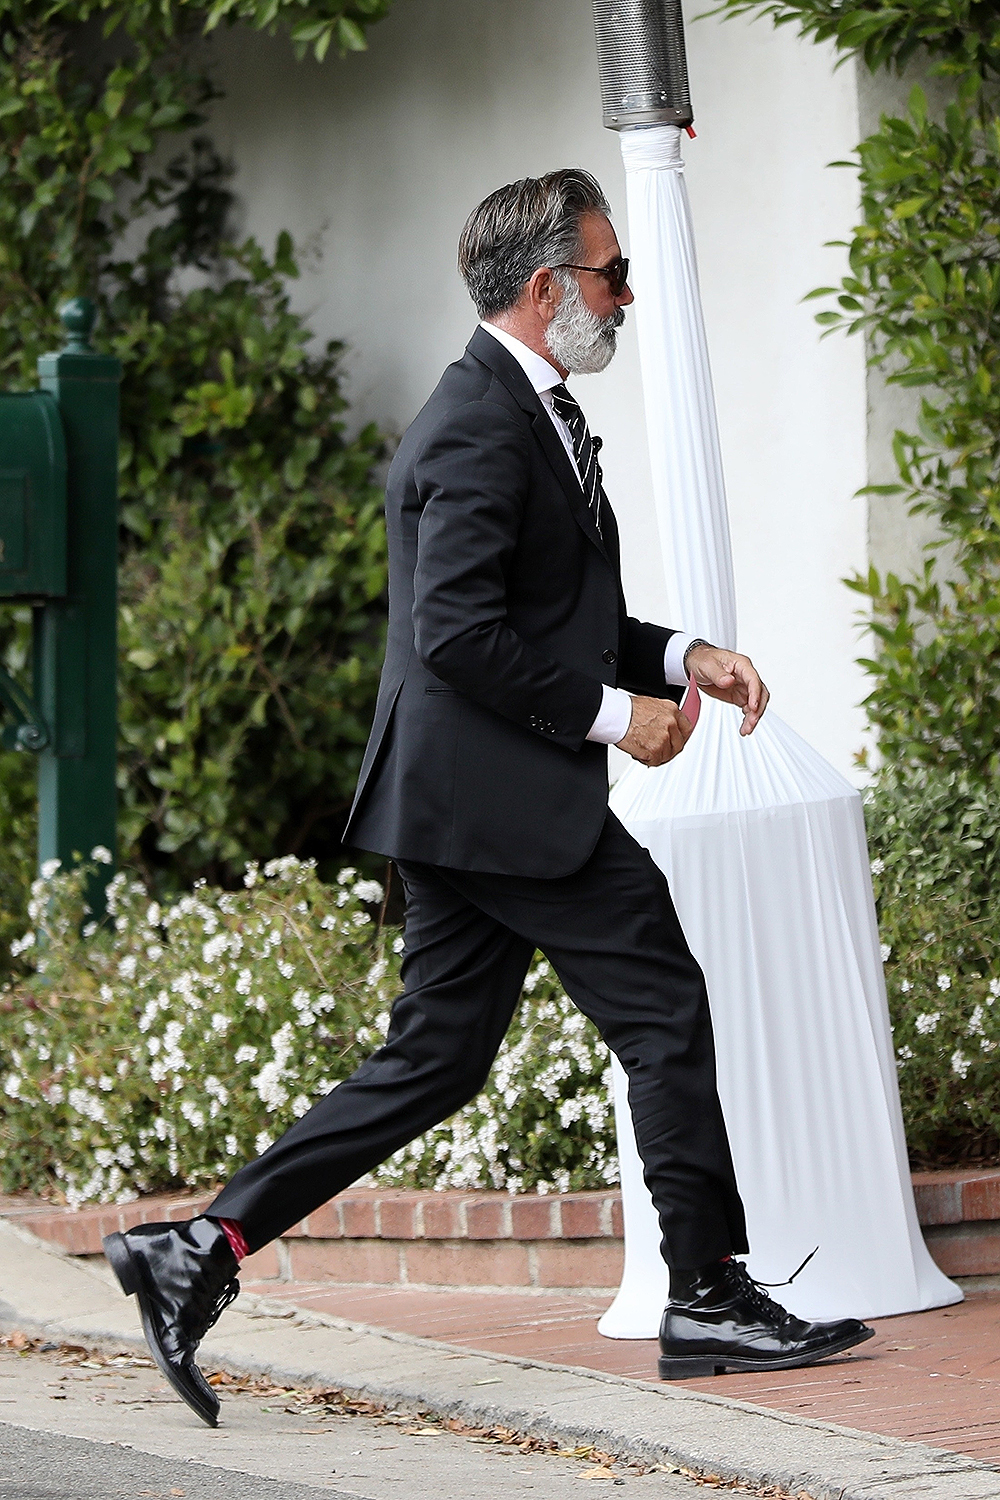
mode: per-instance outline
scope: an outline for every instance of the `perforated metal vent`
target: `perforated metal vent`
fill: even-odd
[[[632,125],[654,123],[690,124],[694,118],[690,100],[680,0],[593,0],[599,72],[603,105],[603,123],[611,129],[622,129]]]

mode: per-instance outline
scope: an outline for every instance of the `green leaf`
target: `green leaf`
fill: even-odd
[[[922,194],[905,199],[894,207],[892,211],[892,217],[897,220],[904,220],[912,217],[922,209],[930,200],[930,195]]]

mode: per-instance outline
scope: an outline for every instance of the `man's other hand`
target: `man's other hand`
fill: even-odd
[[[680,714],[678,706],[673,701],[634,695],[630,725],[626,735],[617,743],[619,748],[644,765],[652,767],[664,764],[680,753],[692,731],[689,721]]]
[[[700,690],[710,696],[725,702],[734,704],[743,710],[743,720],[739,731],[743,736],[751,734],[764,712],[769,699],[769,693],[749,658],[731,651],[705,645],[696,647],[688,653],[687,668],[694,676]]]

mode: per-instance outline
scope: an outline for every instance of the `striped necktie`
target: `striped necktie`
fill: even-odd
[[[570,432],[578,471],[586,500],[599,534],[602,535],[600,520],[602,489],[602,475],[597,453],[600,440],[592,439],[582,409],[564,384],[560,383],[550,390],[554,412],[564,421]]]

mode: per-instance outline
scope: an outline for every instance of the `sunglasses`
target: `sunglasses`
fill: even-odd
[[[586,271],[602,276],[607,280],[611,294],[615,297],[619,297],[626,288],[630,263],[628,258],[617,256],[606,265],[598,267],[577,265],[569,263],[564,263],[553,269],[574,269],[580,271]]]

